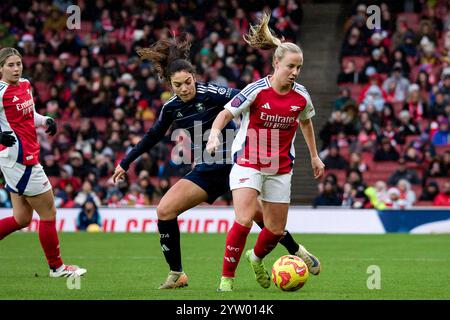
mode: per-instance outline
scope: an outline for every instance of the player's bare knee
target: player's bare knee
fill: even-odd
[[[247,227],[251,227],[253,223],[253,217],[250,215],[243,215],[241,216],[236,216],[236,220],[239,224]]]
[[[277,236],[281,236],[283,235],[285,230],[283,229],[285,228],[280,228],[282,229],[277,229],[271,232],[273,233],[273,234]]]
[[[53,206],[41,212],[38,212],[38,214],[41,220],[48,220],[48,221],[56,219],[56,208]]]
[[[282,236],[284,234],[285,228],[284,226],[278,226],[270,224],[265,224],[265,228],[269,230],[272,233],[277,236]]]
[[[22,217],[14,217],[15,220],[18,225],[22,228],[28,227],[32,220],[32,216],[26,216]]]
[[[160,203],[157,207],[157,215],[159,220],[171,220],[176,218],[177,216],[176,212],[173,211],[169,206],[164,203]]]

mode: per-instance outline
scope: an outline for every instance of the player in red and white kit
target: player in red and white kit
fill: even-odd
[[[80,276],[86,273],[86,269],[64,264],[61,258],[59,242],[55,224],[56,212],[51,184],[39,162],[39,155],[40,147],[37,137],[36,128],[41,126],[47,128],[46,132],[53,136],[57,130],[56,122],[51,118],[36,113],[32,93],[32,88],[28,80],[21,78],[23,67],[21,54],[15,48],[2,48],[0,54],[0,168],[6,181],[6,189],[10,192],[13,209],[13,216],[0,220],[0,240],[13,232],[28,226],[32,219],[33,209],[40,215],[39,230],[39,239],[47,259],[50,269],[50,277],[57,277]]]
[[[259,25],[250,28],[250,33],[243,38],[253,47],[264,49],[276,48],[273,60],[274,73],[249,85],[229,102],[213,123],[207,147],[207,152],[214,152],[220,144],[219,135],[224,126],[235,117],[241,116],[241,126],[233,143],[232,150],[234,164],[230,174],[230,189],[232,190],[236,219],[227,236],[225,250],[221,282],[218,291],[232,291],[236,269],[249,232],[251,228],[258,197],[262,200],[265,226],[260,233],[254,248],[246,252],[246,256],[252,267],[259,285],[267,289],[270,285],[270,277],[261,260],[273,250],[282,236],[286,225],[290,196],[293,162],[295,157],[294,140],[299,125],[309,149],[315,179],[323,175],[324,165],[318,157],[311,118],[316,114],[307,90],[295,81],[303,64],[303,55],[301,50],[295,43],[283,42],[271,34],[268,24],[270,16],[264,15]],[[311,273],[317,275],[320,271],[320,261],[301,246],[302,257]]]

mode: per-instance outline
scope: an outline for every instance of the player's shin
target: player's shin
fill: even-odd
[[[180,272],[182,271],[181,255],[180,240],[180,232],[177,218],[171,220],[158,220],[158,227],[160,235],[160,244],[166,260],[169,266],[171,271]]]
[[[269,230],[267,228],[263,228],[261,232],[258,237],[257,241],[254,248],[254,252],[255,256],[261,259],[262,259],[274,249],[282,236],[283,235],[278,235],[273,233]]]
[[[251,228],[241,225],[235,221],[233,225],[229,231],[226,239],[226,243],[223,263],[223,267],[222,276],[229,278],[234,278],[236,269],[245,246],[246,240]]]
[[[279,241],[280,244],[284,246],[291,255],[295,255],[298,250],[299,250],[299,246],[297,242],[294,239],[288,230],[285,230],[280,240]],[[265,226],[263,221],[255,221],[255,222],[262,230]]]
[[[60,255],[60,246],[56,228],[56,220],[40,220],[39,225],[39,238],[41,245],[43,249],[48,262],[49,267],[55,270],[62,266],[63,262]]]

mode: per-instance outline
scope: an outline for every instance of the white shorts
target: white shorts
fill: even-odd
[[[1,169],[6,182],[6,189],[11,192],[16,193],[20,195],[31,196],[35,196],[43,193],[51,189],[52,187],[45,173],[41,164],[39,164],[32,166],[26,166],[19,163],[15,163],[13,167],[9,168],[9,167],[2,166]]]
[[[234,164],[230,173],[230,189],[233,190],[241,188],[251,188],[257,190],[260,194],[259,198],[264,201],[276,203],[290,203],[291,185],[292,172],[285,174],[265,174],[255,169]]]

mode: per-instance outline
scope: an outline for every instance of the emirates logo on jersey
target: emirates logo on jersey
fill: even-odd
[[[16,104],[17,110],[18,111],[23,111],[24,116],[25,115],[33,112],[34,103],[33,99],[28,99],[28,100],[22,103],[20,103]]]

